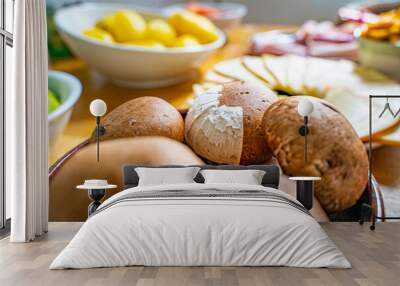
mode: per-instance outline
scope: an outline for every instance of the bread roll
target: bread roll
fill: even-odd
[[[163,99],[156,97],[150,97],[146,96],[137,98],[124,103],[113,110],[102,118],[101,125],[105,127],[105,134],[100,137],[101,140],[106,140],[118,138],[141,136],[165,136],[182,142],[184,138],[184,122],[182,117],[178,110]],[[96,133],[94,132],[91,139],[92,143],[95,139]]]
[[[216,163],[227,164],[251,164],[264,162],[271,158],[271,153],[264,139],[261,124],[263,115],[268,106],[273,102],[277,100],[275,93],[266,87],[244,82],[237,81],[218,85],[197,96],[192,106],[187,115],[185,122],[185,137],[187,142],[197,154],[207,159]]]
[[[308,163],[304,158],[304,138],[299,133],[299,129],[303,124],[303,119],[298,113],[297,108],[300,97],[295,96],[280,100],[272,104],[265,113],[263,119],[263,127],[267,144],[277,159],[284,173],[291,176],[318,176],[323,179],[315,184],[315,194],[326,211],[332,213],[344,210],[355,204],[365,189],[368,178],[368,159],[365,147],[348,121],[328,103],[312,97],[306,97],[313,102],[314,110],[309,119],[308,152]]]

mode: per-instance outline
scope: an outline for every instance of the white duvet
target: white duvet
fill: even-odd
[[[259,190],[296,200],[283,192],[262,186],[230,184],[181,184],[177,185],[147,186],[131,188],[117,194],[105,201],[99,208],[105,208],[88,219],[68,245],[51,264],[50,269],[108,267],[135,265],[156,266],[281,266],[349,268],[350,264],[341,252],[330,239],[314,218],[289,204],[260,198],[230,197],[223,198],[207,197],[189,197],[157,198],[133,200],[123,200],[117,203],[112,203],[133,192],[180,190],[201,191],[212,189],[220,191]]]

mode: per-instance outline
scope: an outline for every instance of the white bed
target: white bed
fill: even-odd
[[[51,264],[50,269],[108,267],[135,265],[156,266],[277,266],[351,268],[350,264],[312,216],[292,197],[283,192],[273,188],[263,186],[232,184],[183,184],[148,186],[139,186],[128,189],[113,196],[103,203],[95,214],[89,218],[69,244]]]

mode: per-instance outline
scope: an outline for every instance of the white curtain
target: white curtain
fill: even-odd
[[[10,242],[28,242],[47,231],[48,225],[48,164],[47,160],[48,136],[47,113],[47,73],[48,69],[47,48],[47,32],[45,0],[17,0],[15,4],[14,33],[14,46],[13,50],[14,62],[13,79],[11,96],[6,97],[6,186],[11,192],[11,231]]]

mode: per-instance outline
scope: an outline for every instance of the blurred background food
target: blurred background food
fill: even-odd
[[[277,30],[257,33],[252,37],[251,48],[251,53],[255,55],[259,55],[267,53],[277,55],[293,54],[303,56],[311,56],[331,58],[344,58],[352,60],[357,60],[357,44],[353,35],[354,30],[360,25],[351,22],[347,22],[337,25],[329,21],[318,22],[313,20],[308,20],[298,29],[294,32],[289,32]]]
[[[58,32],[54,22],[54,17],[55,11],[59,8],[62,3],[58,2],[50,1],[46,1],[47,5],[46,4],[47,23],[48,45],[49,58],[55,60],[53,59],[57,59],[70,58],[72,55],[70,51],[66,45],[61,38]]]
[[[221,1],[209,2],[202,2],[190,1],[187,3],[181,3],[168,6],[164,7],[166,11],[172,13],[184,9],[191,12],[208,18],[216,24],[220,28],[224,30],[230,29],[239,26],[246,15],[248,10],[246,5],[238,3],[226,3]]]
[[[375,20],[366,23],[361,27],[360,32],[360,36],[363,37],[368,38],[379,41],[387,41],[396,46],[400,44],[400,8],[396,8],[380,14],[378,16]]]
[[[372,21],[364,23],[357,32],[359,39],[359,60],[364,65],[378,69],[395,78],[400,80],[400,73],[399,69],[400,61],[400,8],[394,8],[394,9],[381,13]]]

